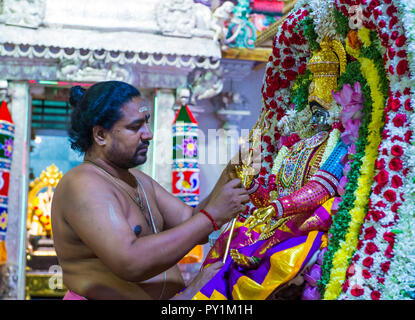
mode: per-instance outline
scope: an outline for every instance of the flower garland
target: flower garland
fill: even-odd
[[[413,111],[410,102],[412,84],[408,77],[409,73],[409,65],[407,57],[406,37],[403,32],[403,26],[399,20],[397,6],[390,0],[385,0],[383,4],[376,0],[373,0],[363,7],[363,25],[368,29],[377,31],[384,52],[383,59],[384,68],[390,80],[389,92],[385,112],[385,125],[382,135],[382,141],[378,148],[379,154],[378,158],[375,162],[376,169],[372,191],[369,201],[368,211],[363,224],[356,251],[353,256],[346,280],[342,286],[345,293],[341,295],[341,299],[380,299],[384,290],[385,277],[390,268],[391,259],[394,255],[393,251],[396,235],[392,230],[396,229],[395,225],[399,218],[398,210],[404,201],[405,179],[410,169],[407,154],[412,132],[408,126],[408,120]],[[344,0],[338,0],[335,5],[345,16],[349,17],[349,6]]]
[[[395,254],[390,264],[390,268],[385,278],[385,287],[383,293],[383,298],[396,300],[415,299],[415,281],[414,277],[407,277],[415,274],[415,221],[414,217],[415,189],[415,151],[414,140],[412,137],[411,142],[411,146],[407,147],[408,168],[410,168],[404,188],[405,200],[401,207],[398,211],[399,215],[399,220],[392,232],[396,234],[395,243],[393,250]],[[400,0],[400,18],[405,29],[405,34],[408,40],[408,49],[409,65],[413,75],[411,80],[413,81],[412,88],[415,87],[414,79],[415,65],[415,3],[411,0]],[[410,130],[415,131],[415,115],[411,114],[409,120]],[[415,101],[415,97],[413,94],[410,101],[413,107]]]
[[[357,81],[361,84],[363,99],[363,112],[364,116],[359,131],[358,140],[354,143],[356,150],[347,176],[348,182],[337,212],[333,219],[333,223],[329,231],[329,244],[327,248],[322,265],[322,276],[318,284],[318,287],[322,297],[324,297],[326,288],[333,280],[335,276],[330,274],[333,267],[333,258],[345,240],[351,218],[350,212],[356,200],[356,194],[355,192],[358,187],[358,181],[363,158],[365,154],[365,147],[367,142],[366,138],[368,134],[368,126],[371,120],[371,115],[372,101],[366,81],[361,72],[361,67],[359,61],[353,61],[347,65],[345,73],[340,76],[339,81],[339,88],[348,83],[353,85]]]
[[[306,73],[306,62],[309,55],[309,47],[302,28],[301,29],[302,22],[309,13],[309,7],[306,0],[302,0],[297,2],[294,8],[284,21],[274,40],[272,53],[267,64],[262,91],[263,107],[262,112],[270,111],[267,119],[272,119],[270,128],[267,133],[262,136],[261,150],[263,157],[262,167],[259,176],[258,181],[265,185],[273,166],[273,156],[276,150],[275,149],[281,137],[281,134],[278,128],[278,123],[290,108],[290,91],[297,76]],[[298,32],[293,31],[297,28]]]
[[[374,174],[374,164],[378,154],[377,148],[382,140],[379,132],[379,128],[383,128],[383,112],[385,100],[379,89],[380,77],[373,61],[359,56],[357,50],[353,51],[347,38],[346,40],[346,50],[350,53],[354,51],[354,57],[357,58],[361,65],[361,70],[370,88],[371,96],[373,101],[371,122],[368,127],[368,132],[367,143],[365,147],[365,153],[360,170],[360,175],[357,184],[358,186],[355,192],[355,201],[353,207],[350,211],[351,220],[350,220],[347,233],[339,248],[334,255],[332,264],[333,264],[330,275],[330,280],[327,284],[324,299],[337,299],[341,292],[343,283],[346,276],[346,272],[349,267],[349,261],[357,246],[358,237],[363,221],[365,217],[371,189],[371,184]],[[368,46],[372,43],[367,39],[361,39],[364,45]]]
[[[271,174],[277,175],[282,165],[283,161],[284,158],[288,155],[289,151],[289,149],[285,146],[283,146],[279,151],[277,156],[274,162],[273,168],[272,169]]]
[[[366,216],[364,220],[356,250],[350,262],[354,264],[346,273],[346,280],[342,286],[346,292],[340,298],[379,299],[385,290],[384,283],[395,260],[401,264],[407,257],[401,249],[395,251],[394,247],[398,240],[406,241],[405,228],[398,228],[397,221],[404,218],[401,207],[412,210],[413,198],[412,180],[415,176],[413,163],[409,160],[409,155],[413,155],[411,142],[413,127],[413,93],[414,83],[409,77],[409,68],[414,72],[415,60],[411,52],[415,52],[414,42],[407,44],[408,34],[404,30],[403,25],[410,27],[413,36],[413,17],[407,12],[414,7],[410,0],[393,1],[389,0],[369,0],[360,5],[363,9],[363,25],[368,29],[376,32],[376,40],[365,30],[358,32],[362,44],[369,41],[379,43],[381,60],[370,56],[371,51],[362,46],[360,56],[372,60],[380,76],[384,69],[390,81],[390,86],[381,76],[379,84],[379,91],[388,95],[384,116],[385,124],[381,143],[378,148],[379,155],[375,163],[376,170]],[[290,94],[294,80],[306,72],[306,62],[310,55],[310,47],[317,42],[310,30],[314,19],[305,20],[316,6],[300,0],[285,20],[274,39],[273,51],[267,66],[262,91],[264,112],[270,110],[269,119],[272,119],[270,130],[263,137],[261,147],[263,161],[259,180],[264,183],[271,171],[276,146],[281,136],[277,124],[291,107]],[[329,244],[333,250],[329,253],[332,258],[346,236],[347,227],[351,218],[345,204],[341,204],[334,223]],[[336,9],[333,15],[337,23],[334,27],[339,36],[346,37],[348,33],[349,9],[357,1],[343,0],[335,0]],[[345,190],[350,194],[346,202],[355,203],[353,188],[357,188],[356,183],[361,163],[354,161],[348,176],[350,181]],[[399,283],[408,283],[391,275],[390,282],[397,288]],[[318,283],[323,292],[329,278]],[[326,272],[331,270],[331,260],[326,260]],[[361,69],[359,63],[356,67],[355,60],[349,70]],[[399,11],[405,11],[405,18],[399,17]],[[399,296],[396,288],[395,293],[391,293],[386,296]],[[405,243],[401,243],[399,248],[405,248]],[[409,215],[402,222],[412,219]],[[397,275],[399,269],[392,274]],[[398,253],[403,259],[398,259]],[[397,3],[401,4],[398,9]],[[342,230],[345,225],[346,231]]]
[[[323,164],[324,164],[332,152],[339,141],[340,135],[341,133],[339,129],[336,128],[332,130],[329,136],[327,143],[327,145],[321,159],[320,163]]]

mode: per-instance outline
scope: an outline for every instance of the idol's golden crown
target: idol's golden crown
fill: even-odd
[[[333,98],[332,91],[337,91],[337,79],[341,73],[345,72],[346,62],[346,53],[343,46],[339,40],[330,40],[325,37],[320,44],[320,50],[314,53],[307,66],[309,70],[313,73],[313,80],[310,86],[308,102],[316,102],[326,109],[330,109]]]

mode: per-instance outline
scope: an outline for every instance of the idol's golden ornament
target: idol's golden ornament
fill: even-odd
[[[266,111],[267,112],[262,112],[253,128],[251,130],[249,134],[248,139],[250,146],[247,161],[242,160],[242,165],[235,166],[235,172],[245,188],[248,188],[252,181],[255,173],[255,171],[252,165],[253,156],[253,152],[260,150],[261,137],[270,130],[270,125],[268,117],[270,110]],[[234,229],[237,219],[237,217],[232,220],[232,222],[224,255],[222,260],[225,264],[228,253]]]
[[[337,91],[337,78],[345,71],[347,62],[345,49],[340,41],[336,40],[330,40],[326,37],[324,37],[320,44],[321,49],[313,54],[312,58],[309,61],[307,67],[313,74],[313,80],[309,88],[309,95],[308,100],[309,104],[312,102],[316,102],[326,109],[330,109],[333,98],[332,91]]]

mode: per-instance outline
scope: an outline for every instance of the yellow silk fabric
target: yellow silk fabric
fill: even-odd
[[[271,266],[268,273],[261,284],[256,282],[248,277],[244,276],[239,278],[232,291],[233,300],[264,300],[279,286],[293,279],[298,273],[311,248],[318,233],[318,231],[313,231],[309,233],[305,242],[297,246],[278,252],[271,256],[270,262]],[[226,300],[226,297],[217,291],[215,289],[209,298],[200,292],[199,291],[191,300]]]
[[[271,256],[271,266],[269,271],[262,284],[260,284],[245,276],[239,278],[232,291],[232,295],[235,300],[264,300],[279,286],[287,282],[295,277],[299,271],[310,250],[319,231],[313,231],[308,234],[306,242],[292,248],[278,252]]]

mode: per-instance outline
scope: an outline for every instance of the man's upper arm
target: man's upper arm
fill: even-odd
[[[160,211],[163,216],[165,223],[165,230],[176,226],[182,223],[191,217],[193,213],[193,209],[178,198],[174,196],[165,189],[158,183],[152,179],[151,181],[153,186],[154,192],[158,207]]]
[[[81,177],[75,181],[69,181],[65,195],[66,200],[69,205],[64,209],[64,217],[79,237],[96,255],[110,270],[122,278],[123,277],[124,267],[128,262],[128,248],[134,240],[135,236],[122,212],[122,207],[114,192],[108,187],[108,183],[102,182],[102,177],[93,180],[88,177]]]

